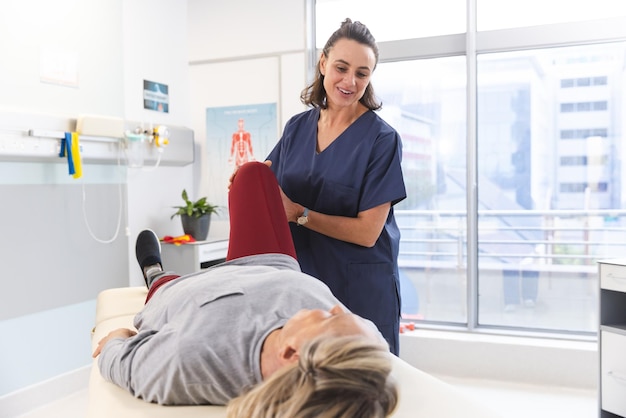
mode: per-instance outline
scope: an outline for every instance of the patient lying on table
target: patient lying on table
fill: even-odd
[[[391,414],[397,403],[397,388],[390,375],[392,366],[387,344],[373,323],[349,312],[322,282],[300,271],[275,177],[264,163],[250,162],[240,168],[230,187],[229,208],[231,227],[227,261],[208,270],[182,277],[162,270],[159,239],[151,230],[142,231],[137,238],[136,255],[149,290],[144,308],[135,318],[136,332],[129,329],[115,329],[100,341],[95,351],[102,376],[145,401],[171,405],[201,404],[228,405],[228,416],[252,416],[251,410],[255,408],[258,417],[271,417],[285,413],[291,417],[306,409],[308,416],[349,417],[383,417]]]

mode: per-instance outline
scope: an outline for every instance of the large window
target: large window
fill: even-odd
[[[451,325],[473,330],[530,332],[548,335],[591,336],[597,332],[597,260],[626,255],[626,172],[620,163],[625,153],[622,130],[626,109],[623,87],[626,77],[626,18],[626,2],[609,0],[553,2],[540,13],[530,13],[540,5],[539,1],[446,1],[443,11],[422,2],[357,2],[346,0],[317,0],[316,28],[318,49],[345,16],[366,23],[380,43],[381,61],[373,77],[373,87],[384,103],[381,115],[401,133],[404,142],[403,167],[409,197],[395,208],[402,233],[400,263],[403,305],[402,312],[405,319],[428,325]],[[429,21],[425,26],[442,30],[397,30],[406,15]],[[468,21],[466,3],[475,8],[476,22]],[[396,20],[385,20],[388,15],[401,16]]]
[[[465,57],[454,57],[382,63],[375,72],[373,84],[383,103],[380,115],[400,132],[403,142],[403,169],[408,197],[398,205],[395,213],[402,232],[401,253],[399,258],[404,318],[410,319],[456,323],[466,323],[465,305],[466,297],[465,287],[466,219],[466,98]]]
[[[477,148],[479,224],[478,232],[480,324],[574,332],[595,332],[597,327],[597,259],[621,256],[626,253],[625,219],[622,212],[620,155],[623,151],[622,131],[623,109],[626,103],[622,90],[625,73],[626,42],[483,54],[478,55],[477,111],[478,123]]]

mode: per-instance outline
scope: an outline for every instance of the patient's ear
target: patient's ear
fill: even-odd
[[[282,362],[287,363],[292,363],[298,361],[299,357],[299,354],[297,349],[291,345],[287,344],[281,348],[280,353],[280,358]]]

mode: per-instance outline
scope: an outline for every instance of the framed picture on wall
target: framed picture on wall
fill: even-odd
[[[168,85],[147,80],[143,80],[143,88],[144,108],[160,112],[169,113],[169,90]]]
[[[208,177],[207,182],[209,199],[222,206],[227,207],[227,186],[229,178],[237,167],[249,161],[264,161],[278,140],[277,117],[277,108],[276,103],[259,104],[210,108],[206,109],[206,157]]]

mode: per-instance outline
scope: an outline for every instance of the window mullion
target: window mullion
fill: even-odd
[[[467,123],[467,186],[466,194],[467,198],[467,286],[466,296],[467,316],[467,326],[471,331],[478,326],[478,261],[477,200],[477,75],[476,42],[476,0],[467,0],[467,24],[466,47],[467,83]]]

